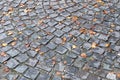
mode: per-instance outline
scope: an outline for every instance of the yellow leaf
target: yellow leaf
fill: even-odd
[[[24,9],[24,12],[27,13],[33,10],[29,9]]]
[[[12,31],[8,31],[8,34],[6,35],[12,35],[14,33]]]
[[[74,49],[78,47],[76,45],[72,45],[73,50]]]
[[[46,54],[43,52],[38,53],[41,55],[42,55]]]
[[[94,41],[91,46],[92,48],[96,48],[97,46],[97,45]]]
[[[16,45],[16,42],[12,42],[11,45],[14,46]]]
[[[110,43],[108,43],[104,45],[106,46],[104,47],[109,47],[110,45]]]
[[[5,47],[9,44],[6,43],[2,43],[2,46]]]

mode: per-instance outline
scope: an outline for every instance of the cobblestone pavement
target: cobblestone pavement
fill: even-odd
[[[0,80],[120,80],[120,0],[0,0]]]

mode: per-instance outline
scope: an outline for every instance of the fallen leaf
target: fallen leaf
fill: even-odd
[[[5,47],[9,44],[5,43],[0,44],[4,47]]]
[[[13,40],[17,40],[16,36],[15,38],[14,36]]]
[[[79,19],[78,18],[77,16],[72,16],[72,21],[75,22]]]
[[[59,71],[57,71],[56,74],[57,76],[61,76],[61,72]]]
[[[72,45],[73,50],[74,49],[78,47],[76,45]]]
[[[22,3],[21,2],[19,6],[21,7],[23,7],[26,6]]]
[[[97,47],[97,43],[93,42],[91,46],[91,48],[96,48]]]
[[[120,78],[120,73],[117,73],[117,77]]]
[[[110,45],[110,43],[106,43],[105,46],[105,47],[109,47]]]
[[[24,45],[27,47],[30,47],[30,44],[28,43]]]
[[[67,41],[66,37],[64,37],[62,38],[63,42],[66,42]]]
[[[102,0],[95,0],[98,2],[102,2]]]
[[[88,30],[88,33],[91,35],[95,35],[97,33],[91,30]]]
[[[7,35],[12,35],[14,33],[12,31],[8,31]]]
[[[42,55],[46,54],[43,52],[38,53],[41,55]]]
[[[43,22],[42,18],[41,20],[38,21],[38,24],[42,24]]]
[[[52,60],[55,61],[56,59],[56,57],[52,57]]]
[[[86,58],[87,57],[86,53],[82,53],[79,55],[83,58]]]
[[[69,16],[67,16],[67,19],[71,19],[71,17]]]
[[[38,48],[35,49],[36,53],[37,52],[41,50]]]
[[[90,68],[88,64],[85,64],[83,68],[83,70],[88,71],[90,70]]]
[[[98,4],[96,4],[92,5],[96,8],[98,7]]]
[[[58,9],[60,12],[64,10],[63,8],[60,8]]]
[[[67,64],[67,61],[62,62],[65,64]]]
[[[24,9],[24,12],[27,13],[33,11],[30,9]]]
[[[87,33],[87,29],[83,28],[81,28],[80,31],[80,33],[82,33],[86,34]]]
[[[105,10],[103,10],[104,15],[105,14],[107,14],[109,13]]]
[[[5,57],[6,56],[8,55],[4,52],[0,52],[2,53],[0,55]]]
[[[15,46],[16,44],[15,40],[14,42],[11,43],[12,46]]]
[[[5,72],[9,72],[11,70],[7,67],[6,67],[2,70]]]
[[[11,7],[7,10],[12,11],[13,11],[13,7]]]
[[[93,22],[96,22],[98,20],[95,18],[94,17]]]

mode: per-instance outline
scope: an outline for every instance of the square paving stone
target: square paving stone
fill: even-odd
[[[107,38],[110,37],[102,34],[98,37],[98,39],[105,40],[105,41],[109,39]]]
[[[18,80],[30,80],[22,76],[17,79]]]
[[[13,48],[13,49],[10,50],[6,53],[8,54],[12,57],[13,57],[19,54],[20,52],[17,50]]]
[[[93,74],[89,74],[88,78],[86,79],[89,80],[100,80],[97,78],[99,77]]]
[[[89,73],[83,70],[79,70],[76,74],[76,76],[82,79],[86,79],[85,80],[88,78]]]
[[[15,58],[20,62],[25,62],[29,57],[28,58],[27,54],[20,54],[16,57]]]
[[[38,53],[35,51],[29,50],[31,51],[27,51],[28,55],[28,56],[32,57],[36,57],[34,56]]]
[[[47,47],[50,49],[55,49],[57,46],[55,43],[51,42],[47,44]]]
[[[63,16],[59,16],[54,19],[57,21],[63,21],[65,18]]]
[[[105,50],[102,48],[98,47],[94,49],[93,52],[101,54],[103,54]]]
[[[55,28],[60,29],[61,29],[66,26],[63,24],[57,24],[55,27]]]
[[[11,59],[7,62],[6,66],[8,66],[10,68],[15,68],[19,63],[18,64],[17,60],[13,59]]]
[[[79,60],[82,60],[78,58],[78,59],[75,60],[74,65],[75,66],[81,68],[82,68],[85,63]]]
[[[51,68],[47,66],[45,62],[41,62],[39,63],[38,63],[36,67],[47,71],[50,72],[51,70]]]
[[[38,60],[37,59],[33,59],[31,58],[25,63],[28,65],[33,67],[37,64]]]
[[[68,50],[64,47],[62,46],[58,46],[60,47],[57,47],[56,52],[60,53],[61,54],[65,54],[67,51]]]
[[[89,64],[90,67],[93,67],[98,69],[100,66],[101,62],[99,61],[91,61]]]
[[[24,75],[24,76],[29,78],[33,80],[36,80],[37,75],[38,77],[39,71],[33,68],[29,68]]]
[[[7,37],[8,36],[4,33],[1,33],[0,36],[0,40],[1,40]]]
[[[56,37],[60,37],[65,33],[63,31],[59,30],[58,30],[54,32],[54,35],[58,36]]]
[[[16,71],[20,73],[24,73],[28,67],[29,66],[24,65],[20,65],[16,67],[15,70]]]
[[[71,35],[76,36],[76,37],[80,35],[80,32],[78,30],[74,30],[70,32]]]
[[[11,73],[6,75],[7,80],[13,80],[17,79],[19,75],[14,73]],[[4,79],[3,78],[3,80],[4,80]],[[5,78],[5,80],[6,80],[6,79]]]
[[[47,74],[40,74],[36,80],[50,80],[50,76]]]
[[[83,48],[87,49],[87,50],[91,48],[91,44],[89,43],[84,43],[83,46]]]

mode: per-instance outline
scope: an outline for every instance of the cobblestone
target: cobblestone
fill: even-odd
[[[120,12],[119,7],[120,9],[120,0],[0,0],[0,80],[119,80],[118,75],[115,75],[119,72],[120,66],[120,26]],[[95,45],[91,43],[97,43]],[[83,52],[86,55],[82,55]],[[2,64],[5,67],[1,67]]]

